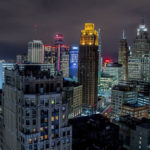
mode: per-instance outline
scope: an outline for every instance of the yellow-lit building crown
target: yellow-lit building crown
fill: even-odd
[[[95,25],[92,23],[85,23],[85,29],[83,30],[81,30],[80,45],[94,45],[98,46],[98,32],[99,31],[95,30]]]

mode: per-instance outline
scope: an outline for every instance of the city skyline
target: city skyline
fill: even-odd
[[[27,42],[31,41],[36,37],[41,40],[46,44],[50,44],[53,40],[55,33],[62,33],[65,38],[65,42],[70,45],[75,44],[79,44],[80,35],[80,31],[82,27],[85,22],[92,22],[96,25],[96,29],[101,28],[102,32],[102,54],[104,57],[108,56],[114,60],[117,60],[118,47],[121,37],[123,28],[127,35],[127,39],[130,46],[136,35],[136,29],[140,22],[141,16],[144,16],[146,24],[149,30],[149,24],[150,20],[148,15],[150,11],[148,7],[150,3],[150,1],[146,0],[142,1],[132,0],[132,2],[128,0],[126,1],[117,1],[119,0],[101,2],[97,0],[89,1],[88,0],[80,2],[80,1],[65,0],[60,2],[52,1],[44,1],[44,2],[40,0],[35,2],[31,1],[18,2],[14,0],[15,1],[2,1],[1,4],[0,9],[2,12],[0,18],[3,20],[0,26],[0,33],[1,31],[0,41],[1,59],[14,59],[16,54],[21,54],[27,51]],[[37,36],[34,35],[36,31]],[[7,7],[10,10],[6,10]],[[113,38],[115,34],[116,38]]]

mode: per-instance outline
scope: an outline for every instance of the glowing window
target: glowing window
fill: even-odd
[[[31,138],[28,140],[29,144],[32,144],[32,139]]]
[[[65,114],[61,117],[64,119],[65,119]]]
[[[53,98],[51,101],[52,106],[54,103],[55,105],[55,102]]]
[[[54,121],[54,117],[51,117],[51,121]]]
[[[40,139],[41,139],[42,142],[44,139],[44,137],[42,135]]]
[[[43,127],[41,127],[40,130],[42,133],[44,131]]]
[[[59,119],[57,115],[56,118],[57,121]]]
[[[48,135],[45,135],[45,140],[49,139],[48,138]]]
[[[35,133],[36,132],[36,128],[33,128],[33,132]]]

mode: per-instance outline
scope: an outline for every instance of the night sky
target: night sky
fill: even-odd
[[[106,55],[115,60],[117,57],[118,50],[118,46],[121,36],[123,28],[126,32],[127,38],[130,45],[135,38],[136,34],[136,29],[141,20],[141,16],[144,16],[146,25],[150,30],[150,0],[0,0],[0,59],[14,59],[16,54],[24,54],[27,50],[27,42],[34,39],[40,39],[46,44],[50,44],[53,42],[53,38],[56,33],[62,33],[65,38],[65,42],[70,45],[71,44],[79,44],[80,34],[80,30],[84,28],[84,22],[90,22],[95,23],[97,29],[100,27],[102,30],[102,41],[103,55],[105,59]],[[37,27],[35,30],[35,25]]]

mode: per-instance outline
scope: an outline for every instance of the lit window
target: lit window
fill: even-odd
[[[51,103],[52,105],[56,103],[55,102],[54,100],[51,100]]]
[[[56,118],[57,121],[59,119],[57,115]]]
[[[44,137],[42,135],[40,139],[41,139],[42,142],[44,139]]]
[[[51,121],[54,121],[54,117],[51,117]]]
[[[64,119],[65,119],[65,114],[61,117]]]
[[[45,140],[49,139],[48,138],[48,135],[45,135]]]
[[[51,134],[51,137],[54,138],[54,134]]]
[[[32,139],[31,138],[28,140],[29,144],[32,144]]]
[[[43,127],[41,127],[40,130],[42,133],[44,131]]]
[[[33,130],[34,134],[36,132],[36,128],[34,128]]]
[[[69,143],[70,141],[69,137],[67,137],[66,142]]]
[[[62,110],[65,111],[65,106],[64,107],[63,105]]]

